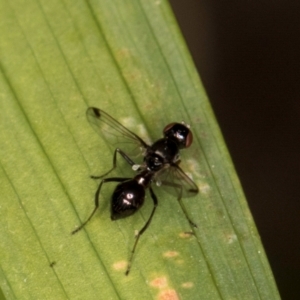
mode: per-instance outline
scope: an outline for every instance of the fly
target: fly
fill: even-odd
[[[147,221],[142,228],[138,231],[125,274],[128,275],[130,271],[133,258],[139,239],[149,226],[156,210],[158,204],[158,200],[152,188],[152,184],[161,185],[171,194],[175,194],[185,216],[192,227],[197,227],[195,223],[191,221],[182,203],[182,198],[194,196],[198,193],[198,187],[182,170],[179,166],[180,160],[180,150],[190,147],[193,140],[193,136],[189,126],[183,123],[171,123],[164,128],[163,133],[163,137],[154,142],[152,145],[148,145],[143,139],[125,127],[104,111],[94,107],[89,107],[86,112],[88,120],[94,129],[112,145],[124,142],[132,142],[138,147],[143,149],[143,163],[139,165],[134,162],[126,153],[119,148],[115,149],[113,157],[113,166],[109,171],[100,176],[90,176],[94,179],[101,179],[100,183],[95,194],[95,206],[92,212],[85,222],[71,233],[74,234],[81,230],[90,220],[98,209],[101,189],[104,184],[110,182],[116,182],[118,183],[111,197],[111,220],[116,220],[127,217],[133,214],[141,208],[144,202],[146,194],[146,190],[148,189],[153,202],[153,208]],[[107,178],[105,177],[117,167],[117,157],[118,153],[137,173],[133,178],[113,177]]]

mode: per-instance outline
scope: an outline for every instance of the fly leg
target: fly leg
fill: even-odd
[[[177,199],[180,205],[182,210],[184,213],[186,218],[192,227],[197,228],[198,226],[190,219],[186,210],[182,202],[182,195],[183,189],[182,185],[176,183],[165,181],[161,181],[162,185],[173,187],[177,190],[179,189],[179,194]],[[195,190],[195,194],[199,191]]]
[[[152,210],[151,214],[147,222],[146,223],[138,233],[136,236],[135,242],[131,252],[131,255],[128,264],[127,269],[125,273],[126,277],[128,275],[130,271],[133,258],[137,244],[141,236],[146,230],[149,226],[158,204],[157,198],[153,191],[153,190],[150,186],[150,194],[153,201],[154,206]]]
[[[116,168],[117,164],[117,154],[121,155],[126,162],[131,166],[135,165],[135,164],[127,154],[120,149],[118,148],[116,148],[114,152],[113,161],[113,166],[109,171],[104,174],[100,176],[91,176],[92,179],[98,179],[102,178],[106,176]]]
[[[82,223],[79,227],[72,231],[71,234],[74,234],[81,230],[90,220],[93,216],[97,210],[99,205],[99,197],[101,189],[103,184],[109,182],[122,182],[127,180],[130,178],[126,178],[115,177],[111,178],[106,178],[102,180],[101,181],[95,194],[95,206],[92,212],[86,221]]]

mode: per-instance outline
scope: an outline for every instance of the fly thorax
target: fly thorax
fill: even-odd
[[[145,156],[144,160],[147,166],[147,169],[150,171],[154,172],[158,171],[163,167],[164,163],[164,159],[159,155],[155,153],[151,152],[152,153],[149,153]]]
[[[163,138],[154,143],[151,148],[154,153],[160,156],[164,161],[164,163],[174,163],[179,160],[179,148],[177,144],[172,140],[167,138]]]

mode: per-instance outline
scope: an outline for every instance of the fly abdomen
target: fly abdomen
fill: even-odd
[[[136,179],[132,179],[118,184],[112,196],[111,209],[111,220],[115,220],[127,217],[133,214],[143,205],[145,197],[145,190],[143,186],[138,183]]]

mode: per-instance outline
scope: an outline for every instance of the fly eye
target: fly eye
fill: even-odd
[[[166,137],[175,141],[179,147],[180,149],[187,148],[191,145],[193,141],[193,137],[192,133],[187,125],[179,123],[170,123],[165,127],[163,132],[165,137]]]
[[[191,131],[190,130],[186,138],[185,144],[185,148],[186,148],[190,147],[193,141],[193,135]]]
[[[163,133],[165,136],[167,132],[171,129],[172,129],[173,126],[177,124],[178,123],[173,122],[175,123],[171,123],[164,127],[166,128],[163,129]]]

